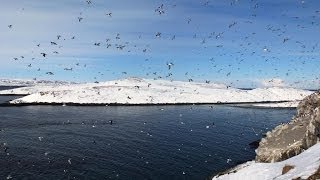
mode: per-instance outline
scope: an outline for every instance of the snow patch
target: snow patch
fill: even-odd
[[[228,174],[213,177],[213,180],[267,180],[271,179],[278,180],[299,179],[299,177],[302,179],[306,179],[310,176],[314,174],[319,170],[320,166],[320,142],[307,150],[298,155],[286,160],[281,162],[271,163],[257,163],[253,161],[248,162],[238,166],[235,168]],[[283,167],[287,166],[287,165],[295,167],[286,173],[282,174]]]
[[[288,102],[274,103],[267,103],[257,104],[253,104],[250,106],[259,107],[274,108],[293,108],[297,107],[300,102],[301,101],[292,101]]]

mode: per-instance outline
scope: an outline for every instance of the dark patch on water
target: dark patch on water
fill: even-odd
[[[12,100],[23,97],[24,96],[14,95],[9,95],[11,96],[5,95],[7,96],[3,95],[0,95],[0,104],[7,103]],[[3,90],[7,90],[21,87],[23,86],[0,86],[0,91]]]
[[[0,90],[6,90],[18,88],[19,88],[24,86],[0,86]]]
[[[18,98],[20,98],[24,96],[0,96],[0,107],[2,104],[6,104],[10,101]]]

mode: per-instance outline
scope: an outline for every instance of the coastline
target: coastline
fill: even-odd
[[[206,103],[82,103],[64,102],[66,103],[60,102],[59,103],[53,102],[44,102],[24,103],[10,103],[10,101],[7,102],[1,103],[0,102],[0,106],[37,106],[35,105],[44,106],[60,106],[64,105],[69,106],[161,106],[165,106],[194,105],[229,105],[233,107],[248,108],[259,108],[257,109],[264,108],[293,108],[291,107],[273,107],[255,106],[252,104],[260,104],[262,105],[268,103],[276,103],[291,102],[289,101],[277,101],[251,102],[232,102]],[[21,95],[9,95],[12,96],[23,96]],[[0,95],[1,96],[7,96],[5,95]]]
[[[200,105],[208,105],[208,106],[212,105],[219,106],[219,105],[223,106],[227,106],[243,108],[255,108],[259,109],[264,108],[281,109],[286,108],[296,108],[294,107],[273,107],[269,105],[271,104],[284,103],[290,103],[294,101],[271,101],[249,102],[230,102],[206,103],[208,102],[202,103],[85,103],[63,102],[30,102],[13,103],[9,101],[4,103],[0,103],[1,108],[2,107],[14,107],[14,106],[18,107],[25,106],[180,106],[189,105],[193,106]],[[242,162],[237,162],[235,167],[230,169],[228,169],[220,173],[218,173],[218,177],[220,175],[227,174],[231,174],[237,172],[239,169],[243,168],[243,164],[240,163]],[[256,163],[253,161],[249,161],[244,165],[248,164],[248,166]],[[8,95],[2,94],[1,96],[20,96],[16,94],[12,94]],[[215,177],[213,175],[209,177],[211,179]],[[23,97],[25,96],[29,96],[24,94],[25,95],[19,95]],[[268,106],[263,106],[266,105]]]

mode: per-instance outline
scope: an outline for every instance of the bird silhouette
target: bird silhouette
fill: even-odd
[[[288,38],[284,38],[283,41],[284,44],[286,42],[290,39]]]
[[[105,14],[108,15],[106,16],[112,17],[112,13],[110,12]]]
[[[155,13],[156,12],[160,15],[164,14],[165,13],[164,9],[164,5],[162,3],[160,6],[155,9]]]
[[[78,21],[80,22],[84,19],[82,17],[78,17]]]
[[[187,22],[189,25],[192,20],[191,18],[188,18]]]
[[[169,70],[171,70],[171,69],[174,64],[170,62],[170,63],[165,64],[167,65]]]

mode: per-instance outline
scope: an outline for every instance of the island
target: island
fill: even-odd
[[[183,104],[242,104],[243,106],[270,107],[296,107],[301,100],[314,92],[311,91],[286,87],[269,87],[246,90],[232,87],[223,84],[215,83],[205,83],[147,79],[137,78],[127,78],[123,79],[104,82],[86,83],[62,83],[38,84],[30,86],[7,90],[0,91],[0,95],[23,95],[25,96],[8,102],[12,105],[45,104],[80,105],[165,105],[174,104],[172,105]]]

